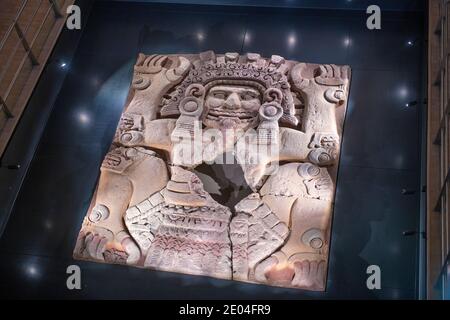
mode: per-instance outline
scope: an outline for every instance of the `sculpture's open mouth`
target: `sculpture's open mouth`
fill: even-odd
[[[219,120],[222,118],[228,118],[239,119],[240,121],[247,122],[253,121],[256,117],[258,113],[250,112],[244,112],[230,111],[213,109],[207,114],[207,118],[211,120]]]
[[[244,130],[248,128],[252,127],[257,124],[258,118],[258,113],[245,111],[230,111],[222,109],[210,109],[204,119],[204,122],[207,127],[218,128],[231,129],[235,129],[239,128]]]

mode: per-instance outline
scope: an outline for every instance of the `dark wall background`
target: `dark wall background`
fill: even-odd
[[[318,9],[328,9],[361,10],[365,11],[369,5],[380,5],[384,11],[414,11],[418,12],[423,11],[426,5],[425,1],[421,0],[100,0],[104,1],[131,2],[152,3],[171,3],[197,5],[217,5],[242,6],[287,8]]]
[[[418,236],[403,237],[404,230],[417,230],[419,223],[420,155],[422,86],[424,79],[422,56],[424,26],[422,12],[383,11],[382,30],[372,31],[366,29],[366,11],[241,7],[228,6],[174,5],[97,1],[83,11],[84,26],[82,31],[64,31],[60,41],[3,160],[8,163],[25,163],[32,158],[31,164],[15,173],[1,168],[2,183],[3,218],[10,217],[0,240],[0,293],[8,297],[31,298],[255,298],[416,298],[418,294]],[[126,98],[132,75],[132,68],[138,53],[194,53],[210,49],[220,52],[258,52],[265,56],[275,54],[304,62],[347,64],[352,67],[353,74],[338,177],[330,257],[328,288],[326,293],[314,293],[109,265],[73,261],[71,255],[81,223],[89,204],[98,176],[100,164],[109,147]],[[66,267],[72,264],[81,265],[83,291],[66,290]],[[381,266],[382,290],[371,291],[366,288],[366,268],[373,264]],[[418,100],[418,106],[406,107],[407,102]],[[22,185],[18,196],[10,190]],[[6,204],[14,204],[11,213]]]

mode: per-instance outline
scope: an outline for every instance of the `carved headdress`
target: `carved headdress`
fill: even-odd
[[[227,53],[222,56],[216,56],[211,50],[200,54],[200,59],[192,62],[193,66],[186,77],[167,98],[163,99],[161,111],[161,117],[195,113],[203,109],[203,102],[206,94],[211,87],[218,85],[239,85],[250,86],[260,91],[263,98],[263,103],[268,103],[278,105],[282,114],[279,122],[292,126],[298,125],[298,120],[295,116],[295,109],[294,102],[287,76],[288,67],[283,57],[274,55],[269,59],[262,59],[259,54],[250,53],[240,57],[238,53]]]

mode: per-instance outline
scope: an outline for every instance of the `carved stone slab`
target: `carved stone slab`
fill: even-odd
[[[344,66],[310,64],[287,60],[276,55],[266,59],[255,53],[240,55],[236,53],[217,54],[209,51],[195,55],[140,55],[134,68],[134,77],[128,100],[109,152],[104,159],[97,188],[79,234],[74,252],[74,258],[109,263],[129,264],[133,266],[294,288],[321,291],[326,289],[331,220],[343,122],[345,114],[350,80],[350,67]],[[209,165],[225,154],[232,154],[242,169],[246,183],[252,191],[232,208],[213,198],[194,169],[200,165]]]

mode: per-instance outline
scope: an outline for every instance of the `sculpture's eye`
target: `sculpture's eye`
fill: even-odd
[[[240,97],[242,101],[248,101],[256,98],[256,96],[254,94],[250,93],[244,93],[243,95],[242,93]]]
[[[214,92],[213,94],[213,98],[214,97],[218,99],[223,99],[223,101],[226,97],[226,94],[223,92]]]

